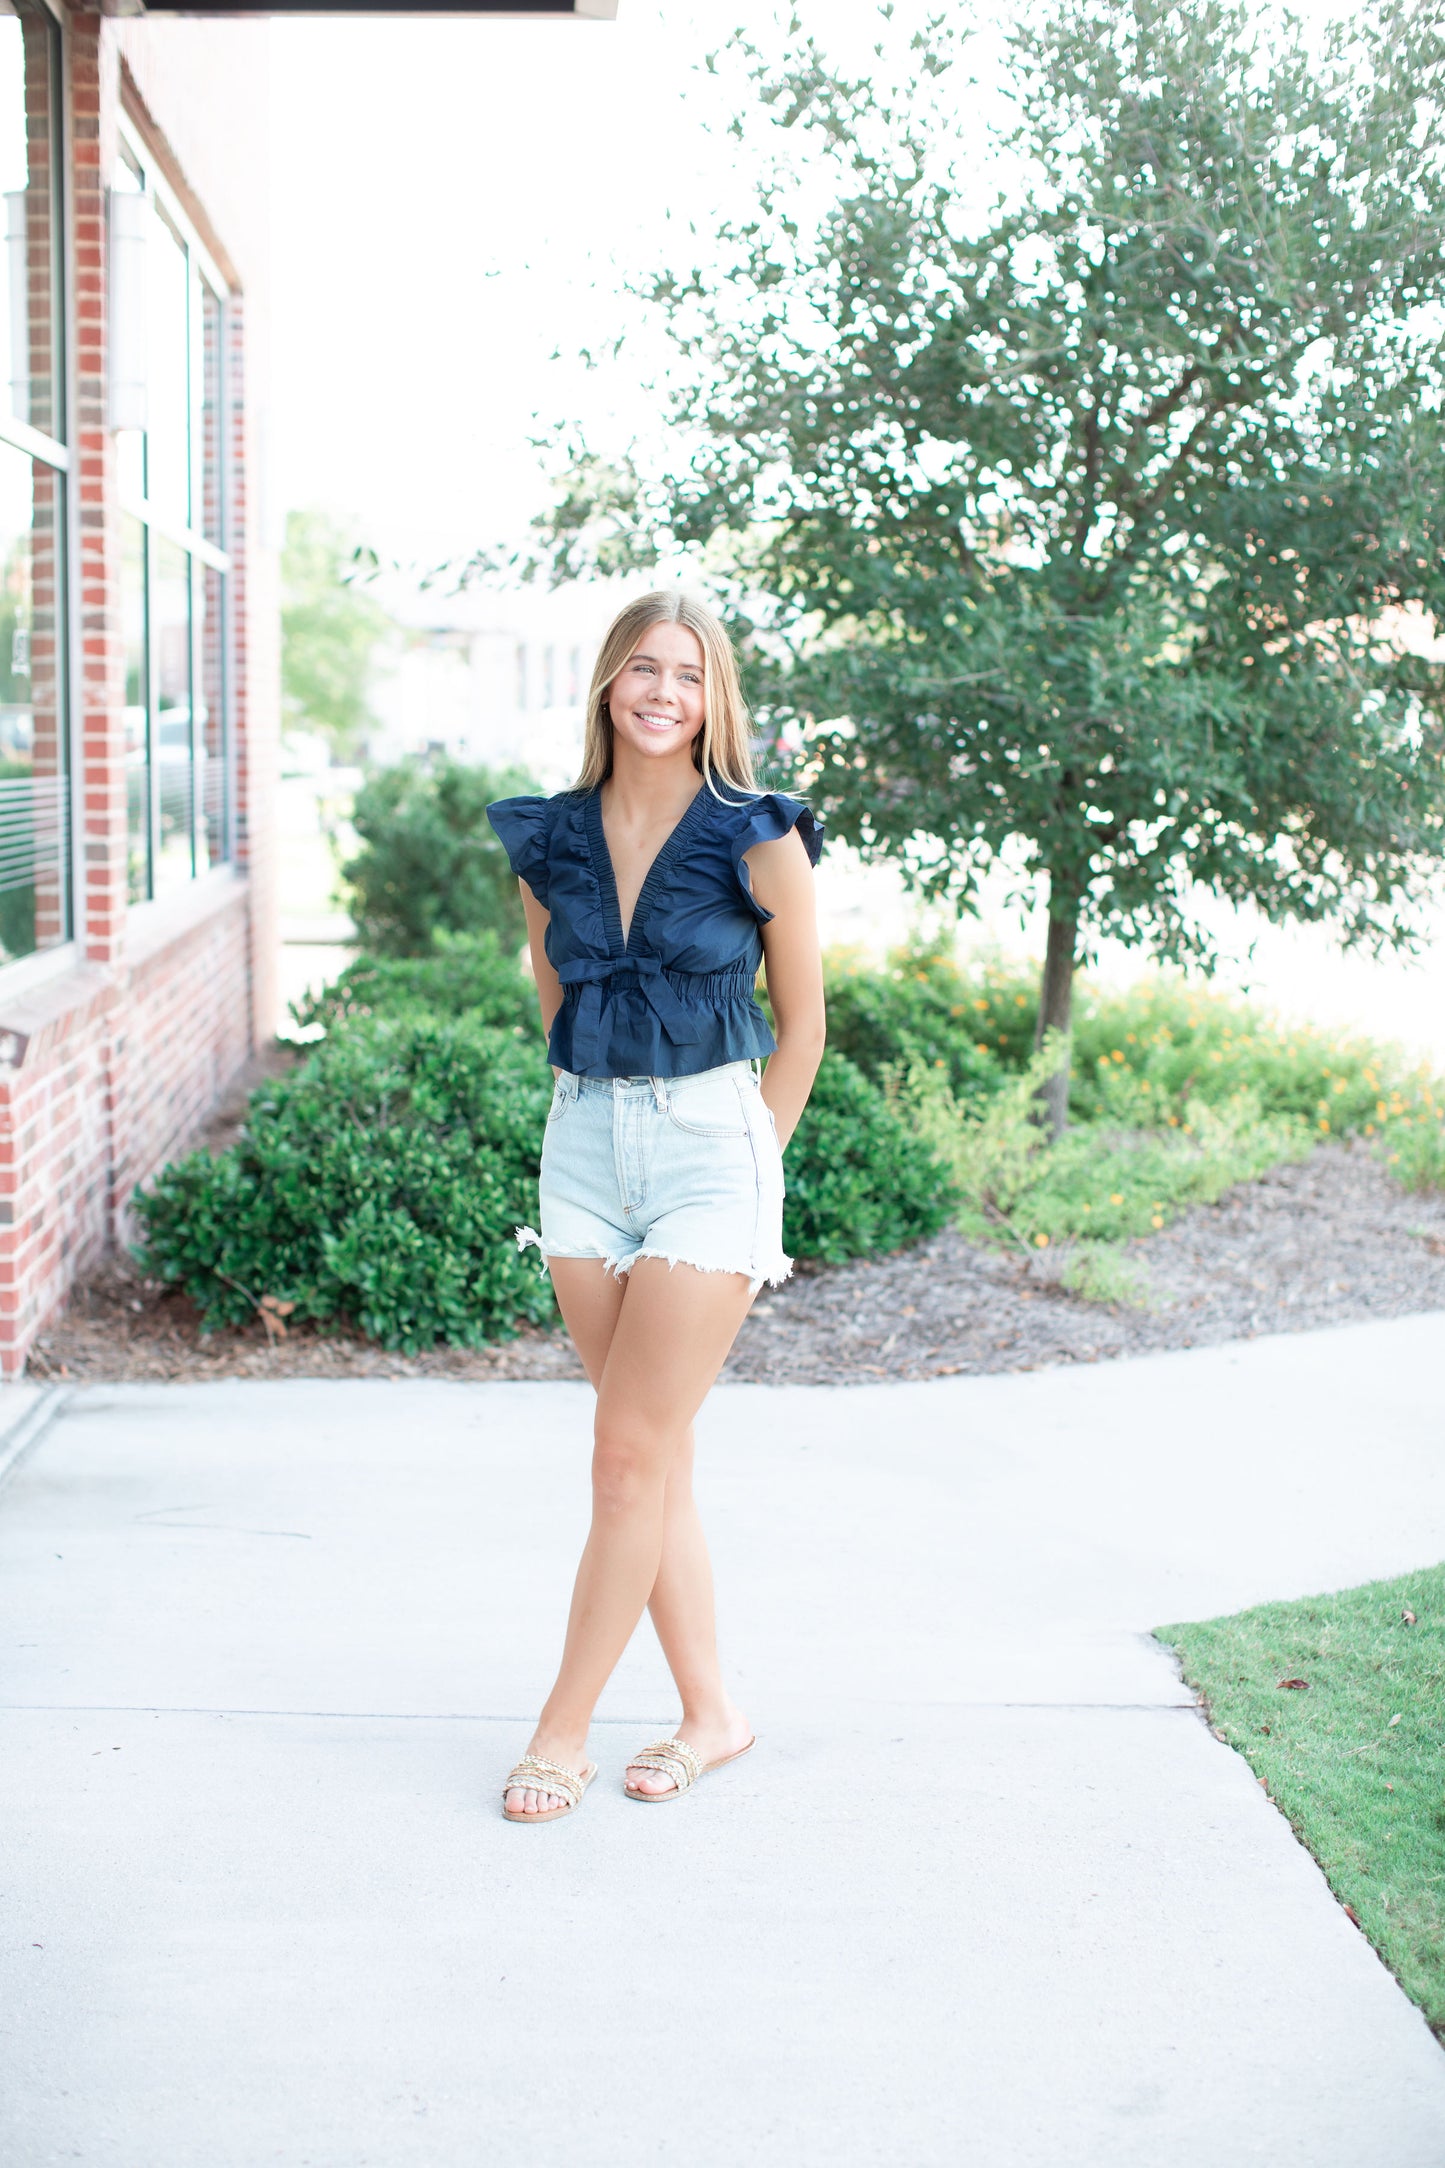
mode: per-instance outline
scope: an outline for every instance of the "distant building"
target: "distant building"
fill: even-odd
[[[371,759],[385,763],[433,751],[493,767],[516,764],[552,790],[573,782],[580,766],[586,697],[598,646],[622,599],[644,584],[636,581],[616,586],[600,582],[557,588],[473,589],[459,595],[389,591],[384,598],[400,629],[396,645],[372,692],[371,703],[383,727],[371,740]]]

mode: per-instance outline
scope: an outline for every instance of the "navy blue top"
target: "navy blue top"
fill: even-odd
[[[822,823],[802,801],[776,792],[748,797],[731,788],[703,783],[646,872],[624,943],[614,874],[603,828],[599,788],[497,800],[486,811],[515,871],[551,914],[544,946],[565,993],[549,1037],[549,1061],[583,1076],[682,1075],[771,1053],[777,1044],[753,992],[763,953],[760,926],[773,916],[754,898],[743,855],[754,843],[779,838],[796,826],[815,866],[822,851]]]

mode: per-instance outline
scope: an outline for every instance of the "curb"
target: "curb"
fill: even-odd
[[[0,1490],[29,1451],[39,1440],[70,1397],[71,1388],[57,1385],[44,1389],[40,1396],[0,1437]]]

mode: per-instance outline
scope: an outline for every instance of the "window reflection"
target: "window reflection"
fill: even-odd
[[[5,339],[1,393],[7,413],[58,440],[61,434],[56,388],[58,369],[55,260],[57,242],[51,120],[56,72],[56,30],[51,16],[31,0],[0,0],[0,194],[3,198],[4,244],[0,259],[0,338]]]
[[[124,593],[127,668],[126,733],[129,788],[131,890],[134,898],[163,894],[224,861],[229,854],[224,633],[227,576],[223,563],[210,563],[225,542],[226,317],[222,299],[209,283],[197,248],[164,206],[170,199],[126,140],[112,171],[112,188],[156,200],[146,257],[145,429],[117,432],[122,496],[137,516],[127,523]]]
[[[57,472],[0,443],[0,960],[9,960],[68,938],[68,808],[65,745],[60,696],[59,593],[61,501]]]
[[[157,697],[154,745],[156,816],[154,886],[157,893],[193,876],[193,766],[191,736],[190,560],[184,549],[153,532],[151,540],[151,627]]]
[[[146,496],[153,509],[180,526],[191,523],[188,463],[190,427],[189,314],[189,274],[185,246],[159,211],[152,224],[147,259],[149,307],[147,362]]]
[[[64,941],[69,938],[69,784],[63,694],[63,504],[61,475],[47,461],[0,440],[0,963]],[[59,36],[52,19],[30,0],[0,0],[0,186],[3,244],[0,253],[0,417],[59,439],[55,193],[52,151]]]
[[[123,729],[127,795],[127,840],[128,896],[131,901],[143,901],[151,892],[150,839],[151,830],[144,529],[139,519],[124,513],[120,525],[120,572],[119,603],[123,667]]]

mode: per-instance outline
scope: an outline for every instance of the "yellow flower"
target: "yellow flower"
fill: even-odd
[[[1152,1217],[1151,1225],[1156,1229],[1162,1228],[1164,1221],[1162,1215],[1156,1214]]]
[[[1124,1201],[1122,1193],[1110,1193],[1109,1202],[1113,1205],[1121,1205]]]
[[[1015,996],[1016,1002],[1016,1006],[1022,1008],[1027,1006],[1027,997],[1022,994]]]
[[[1318,1127],[1323,1131],[1328,1131],[1330,1127],[1329,1117],[1321,1116],[1318,1121]]]
[[[1035,1236],[1035,1245],[1040,1248],[1048,1247],[1050,1238],[1046,1233],[1040,1233]]]

